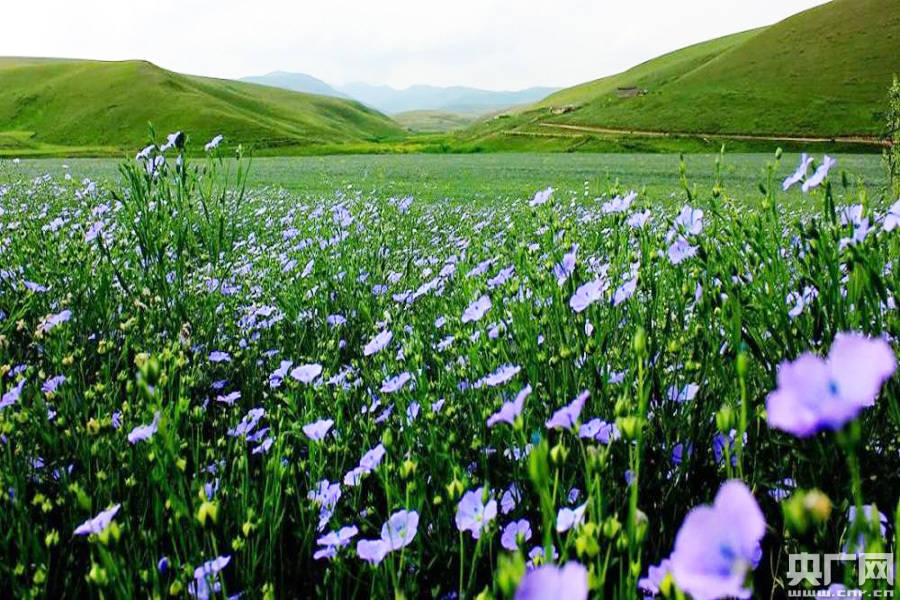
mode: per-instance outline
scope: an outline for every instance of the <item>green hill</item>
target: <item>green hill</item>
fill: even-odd
[[[622,73],[562,90],[531,106],[475,125],[460,137],[464,141],[483,144],[487,148],[511,133],[528,136],[576,134],[552,125],[563,125],[661,132],[809,136],[829,137],[878,134],[883,126],[879,118],[893,74],[900,73],[900,0],[838,0],[803,12],[771,26],[700,43],[648,61]],[[637,97],[620,97],[619,88],[637,87]]]
[[[145,61],[108,62],[54,59],[0,58],[0,151],[29,153],[54,152],[63,147],[74,153],[113,152],[140,147],[147,139],[149,121],[160,134],[182,129],[199,144],[222,132],[231,144],[243,143],[265,148],[284,146],[305,147],[312,151],[319,146],[347,143],[352,144],[402,135],[400,127],[387,117],[354,101],[299,93],[249,83],[185,75],[165,70]]]

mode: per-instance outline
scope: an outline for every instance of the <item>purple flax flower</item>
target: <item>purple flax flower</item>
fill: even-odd
[[[358,540],[356,549],[359,558],[373,564],[379,564],[384,558],[389,551],[389,546],[381,539],[372,540],[368,539]]]
[[[592,304],[601,299],[608,287],[608,282],[602,277],[579,286],[568,302],[570,306],[576,313],[582,312]]]
[[[44,293],[48,291],[47,287],[38,283],[26,280],[22,283],[26,289],[35,293]]]
[[[628,373],[628,368],[623,371],[612,371],[609,375],[607,382],[611,385],[617,385],[625,381],[625,377]]]
[[[564,255],[561,262],[554,265],[553,270],[554,274],[557,279],[558,286],[562,286],[574,272],[576,264],[578,245],[573,245],[572,249]]]
[[[225,568],[230,563],[230,556],[219,556],[217,558],[207,561],[202,565],[196,568],[194,572],[194,578],[197,579],[212,577]]]
[[[521,543],[524,543],[530,540],[532,536],[532,532],[530,524],[527,519],[519,519],[521,520],[511,522],[504,528],[501,537],[501,544],[503,548],[511,551],[515,551]]]
[[[272,372],[269,377],[269,384],[270,388],[275,389],[279,388],[281,386],[284,379],[287,375],[293,363],[289,360],[282,360],[278,369]]]
[[[842,227],[850,224],[857,226],[862,223],[864,218],[863,215],[864,208],[862,204],[853,205],[844,207],[840,210],[841,221]]]
[[[860,244],[864,242],[869,233],[872,229],[869,225],[869,218],[865,216],[855,228],[853,234],[849,237],[842,238],[839,242],[839,250],[842,250],[848,246]]]
[[[136,426],[128,435],[127,439],[133,445],[140,441],[148,440],[157,431],[160,418],[160,412],[157,411],[152,422],[147,425]]]
[[[608,423],[598,418],[595,418],[579,426],[578,433],[580,438],[592,439],[598,441],[603,444],[609,444],[611,440],[616,440],[620,438],[620,433],[617,427],[614,423]]]
[[[381,391],[383,393],[393,393],[402,389],[411,378],[411,374],[408,372],[404,372],[396,376],[387,378],[382,382]]]
[[[261,418],[265,415],[265,409],[258,407],[250,410],[242,419],[240,423],[234,428],[228,430],[228,434],[233,437],[247,436],[253,431]]]
[[[481,319],[484,315],[492,306],[491,299],[487,295],[483,295],[469,305],[464,312],[461,319],[463,323],[476,322]]]
[[[467,273],[466,277],[470,278],[482,275],[496,262],[496,259],[486,259],[478,264],[471,270]]]
[[[367,539],[361,540],[357,543],[357,555],[362,559],[374,564],[379,564],[386,554],[392,551],[400,549],[410,544],[415,537],[418,529],[419,515],[414,511],[402,510],[393,514],[387,522],[382,527],[380,539],[374,540]]]
[[[274,442],[274,436],[269,436],[258,445],[259,446],[254,447],[251,453],[255,455],[268,452],[271,448]]]
[[[776,502],[780,502],[788,498],[792,493],[794,488],[796,488],[796,483],[794,479],[790,478],[783,478],[780,483],[774,485],[772,489],[768,493]]]
[[[567,429],[571,429],[577,421],[584,405],[590,394],[589,390],[584,390],[569,404],[557,410],[545,424],[548,429],[560,428]]]
[[[643,212],[637,212],[632,214],[626,221],[628,225],[635,229],[642,229],[650,219],[651,214],[650,210],[646,210]]]
[[[119,503],[110,508],[101,512],[93,518],[86,521],[74,530],[74,535],[89,535],[93,534],[98,535],[108,526],[121,507]]]
[[[825,155],[822,163],[810,177],[803,183],[802,190],[804,194],[817,187],[822,183],[827,176],[830,170],[837,162],[837,160]]]
[[[381,351],[389,344],[393,337],[392,331],[388,330],[384,330],[378,334],[368,343],[363,348],[364,356],[370,356]]]
[[[213,137],[209,142],[205,144],[204,149],[207,153],[214,149],[218,147],[219,144],[223,141],[224,137],[220,134]]]
[[[492,387],[496,387],[506,383],[512,379],[517,374],[521,371],[521,367],[508,364],[499,367],[495,372],[484,377],[475,383],[472,387],[479,388],[485,386]]]
[[[22,391],[26,382],[24,378],[5,393],[0,400],[0,411],[16,403],[20,399]]]
[[[386,523],[382,526],[381,533],[381,538],[387,545],[391,551],[400,549],[410,544],[417,534],[419,519],[417,511],[401,510],[394,513]]]
[[[674,550],[670,558],[673,576],[677,586],[697,600],[709,600],[728,597],[749,598],[752,592],[744,586],[747,573],[756,567],[761,557],[760,542],[765,533],[766,524],[762,512],[748,488],[741,481],[733,480],[722,485],[712,506],[695,507],[688,513],[676,537]]]
[[[696,255],[698,248],[699,247],[690,245],[688,241],[683,237],[679,237],[675,242],[670,245],[667,252],[670,262],[674,265],[680,264],[683,261]]]
[[[66,377],[62,375],[58,375],[51,378],[44,382],[41,389],[43,393],[48,394],[52,394],[66,381]]]
[[[680,388],[674,385],[669,387],[667,393],[667,397],[669,400],[681,403],[693,400],[696,396],[699,390],[699,386],[697,384],[689,383]]]
[[[269,428],[266,427],[247,434],[246,438],[248,442],[257,442],[263,438],[269,432]]]
[[[359,485],[361,481],[363,475],[368,472],[360,467],[356,467],[345,473],[343,480],[344,485],[349,487],[353,487]]]
[[[100,236],[103,230],[104,225],[104,221],[96,221],[91,225],[85,233],[84,240],[87,244],[88,243],[92,242]]]
[[[666,576],[671,573],[671,560],[667,558],[662,560],[658,566],[650,566],[648,569],[648,575],[638,581],[638,589],[652,596],[659,594],[662,583]]]
[[[48,315],[43,321],[40,327],[42,332],[48,332],[58,326],[70,320],[72,316],[72,311],[67,309],[55,314]]]
[[[183,147],[185,136],[181,131],[178,131],[167,135],[167,140],[165,144],[158,149],[162,153],[166,152],[170,149],[177,146],[179,148]]]
[[[584,566],[574,561],[569,561],[562,568],[552,564],[543,565],[527,572],[520,582],[514,596],[515,600],[552,600],[557,598],[569,600],[588,600],[588,573]]]
[[[613,306],[617,306],[629,299],[636,291],[637,281],[637,277],[635,277],[630,279],[620,286],[617,289],[614,294],[613,302]]]
[[[883,230],[886,232],[891,232],[900,225],[900,200],[897,200],[891,207],[888,212],[884,217],[882,223]]]
[[[320,560],[324,558],[330,559],[336,556],[338,551],[337,547],[333,546],[324,546],[326,547],[321,547],[316,550],[313,555],[313,560]]]
[[[629,209],[632,202],[637,196],[637,192],[632,191],[624,196],[618,195],[603,204],[601,208],[602,212],[606,214],[613,214],[625,212]]]
[[[515,270],[515,266],[509,266],[499,271],[497,275],[487,280],[488,288],[493,289],[507,282],[514,274]]]
[[[335,422],[331,419],[325,419],[304,425],[302,429],[307,437],[314,441],[322,441]]]
[[[359,467],[367,473],[373,471],[382,461],[386,453],[386,451],[382,443],[377,445],[377,446],[366,452],[360,460]]]
[[[482,486],[475,490],[466,492],[458,504],[455,520],[457,527],[460,531],[470,531],[473,539],[479,539],[483,530],[497,515],[497,501],[489,497],[485,503],[485,491]]]
[[[358,534],[358,528],[355,526],[342,527],[339,531],[333,531],[326,535],[321,537],[317,541],[317,545],[328,546],[345,546],[349,544],[350,540]]]
[[[230,362],[231,357],[228,353],[221,351],[213,351],[208,355],[208,360],[213,363],[217,363]]]
[[[561,533],[566,531],[581,524],[583,520],[586,507],[586,503],[572,509],[565,507],[561,508],[558,512],[556,526],[556,530]]]
[[[225,395],[217,395],[216,401],[222,403],[229,405],[233,405],[235,402],[241,398],[241,391],[235,391]]]
[[[513,401],[504,403],[499,410],[488,418],[486,423],[488,427],[492,427],[496,424],[502,422],[512,425],[517,417],[520,415],[523,409],[525,399],[531,394],[532,390],[531,385],[526,385],[517,395]]]
[[[529,207],[533,207],[545,204],[550,198],[554,192],[554,188],[548,187],[544,189],[536,192],[533,196],[529,202]]]
[[[806,352],[794,361],[782,363],[779,367],[777,377],[778,388],[769,394],[766,405],[769,425],[801,437],[807,437],[822,429],[838,429],[857,415],[861,409],[873,405],[883,383],[892,376],[896,369],[896,359],[890,346],[883,339],[872,339],[856,333],[841,333],[836,337],[826,360]]]
[[[697,235],[702,231],[703,225],[703,219],[704,213],[702,209],[695,209],[687,205],[685,205],[675,220],[675,226],[682,228],[687,235]]]
[[[793,304],[793,306],[788,313],[790,318],[793,319],[802,314],[804,308],[812,302],[818,295],[818,290],[814,287],[806,286],[802,293],[794,292],[790,292],[786,298],[786,303],[789,305]]]
[[[343,316],[339,314],[335,314],[327,316],[326,320],[329,325],[333,327],[337,327],[343,325],[347,323],[347,319]]]
[[[200,600],[208,600],[211,596],[211,592],[217,594],[221,589],[220,583],[216,581],[210,585],[216,577],[219,572],[227,566],[230,561],[230,556],[220,556],[216,558],[208,561],[196,568],[194,572],[195,581],[188,586],[188,593]]]
[[[503,494],[500,502],[502,514],[507,514],[513,510],[521,499],[521,491],[516,483],[512,483],[508,489]]]
[[[308,384],[315,380],[322,372],[322,366],[317,363],[311,363],[298,366],[291,371],[290,374],[292,378],[304,384]]]
[[[676,466],[681,465],[685,459],[690,459],[693,453],[693,445],[691,442],[683,443],[679,442],[672,448],[671,459],[672,463]]]
[[[809,157],[806,153],[803,153],[800,160],[800,164],[793,174],[787,177],[783,182],[783,191],[786,191],[805,177],[811,164],[813,161],[813,157]]]
[[[581,495],[581,491],[576,487],[574,487],[569,490],[567,497],[567,501],[570,503],[575,503]]]
[[[220,478],[216,478],[211,482],[206,482],[204,485],[204,489],[206,496],[208,500],[212,500],[219,489],[220,485]]]
[[[712,446],[714,457],[717,464],[721,464],[724,459],[726,449],[731,458],[732,467],[737,465],[737,448],[736,443],[737,429],[731,429],[727,438],[722,433],[718,433],[713,437]],[[742,443],[746,448],[747,439],[747,435],[745,431],[742,438]]]
[[[329,482],[326,478],[317,483],[315,488],[309,491],[307,497],[311,501],[318,506],[329,509],[334,507],[339,500],[342,494],[340,484]]]
[[[317,544],[321,547],[314,553],[313,558],[317,560],[324,558],[331,558],[336,555],[338,548],[347,546],[350,542],[358,533],[358,528],[355,526],[346,526],[337,531],[333,531],[321,537],[317,540]]]

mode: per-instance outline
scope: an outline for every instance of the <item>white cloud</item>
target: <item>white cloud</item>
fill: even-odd
[[[416,83],[510,89],[539,85],[567,86],[621,71],[639,62],[692,43],[774,22],[819,3],[823,0],[548,0],[541,2],[506,0],[457,0],[439,3],[429,0],[326,0],[322,1],[156,0],[135,3],[118,0],[30,0],[9,2],[3,8],[4,31],[0,39],[0,55],[77,57],[114,60],[142,58],[177,71],[221,77],[235,77],[277,70],[305,72],[335,84],[359,80],[401,87]]]

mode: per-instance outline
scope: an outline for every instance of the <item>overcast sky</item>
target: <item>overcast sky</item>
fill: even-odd
[[[823,0],[474,0],[435,1],[431,0],[139,0],[3,0],[0,55],[71,57],[114,60],[141,58],[179,72],[231,78],[280,70],[308,73],[335,84],[359,81],[403,87],[411,84],[468,85],[492,89],[515,89],[539,85],[566,86],[612,74],[660,54],[696,42],[768,24],[815,5]]]

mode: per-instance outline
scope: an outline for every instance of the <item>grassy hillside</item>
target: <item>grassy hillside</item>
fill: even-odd
[[[620,129],[694,133],[814,136],[878,135],[882,126],[879,115],[894,73],[900,73],[900,0],[837,0],[796,15],[774,25],[697,44],[644,63],[622,73],[562,90],[527,108],[479,124],[461,136],[465,141],[482,143],[487,147],[503,144],[499,138],[516,134],[552,135],[552,124],[580,125]],[[619,98],[617,88],[633,86],[647,92],[635,98]]]
[[[60,146],[75,148],[136,148],[146,140],[149,121],[160,134],[181,129],[197,141],[203,142],[220,132],[232,143],[253,144],[262,148],[284,145],[314,147],[321,144],[350,143],[400,135],[400,128],[385,116],[354,101],[304,94],[247,83],[178,74],[143,61],[106,62],[41,59],[0,58],[0,146],[6,139],[7,149],[18,140],[24,149]]]

